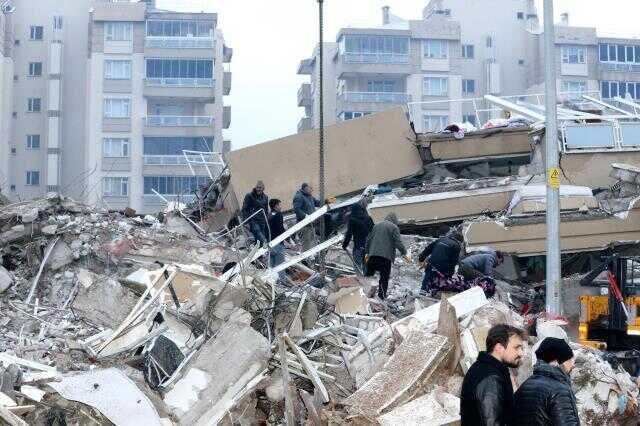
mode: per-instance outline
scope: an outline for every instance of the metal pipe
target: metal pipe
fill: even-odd
[[[559,148],[558,143],[557,108],[555,29],[554,25],[553,0],[544,0],[545,89],[546,143],[547,197],[547,207],[546,218],[547,232],[546,281],[546,311],[551,316],[557,316],[561,315],[560,292],[561,268],[560,241],[559,177]]]

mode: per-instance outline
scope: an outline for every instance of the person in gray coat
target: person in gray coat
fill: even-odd
[[[501,251],[487,250],[489,251],[480,252],[469,255],[460,261],[460,269],[462,273],[467,279],[479,276],[489,277],[493,278],[493,269],[504,262],[504,255]]]
[[[382,300],[386,299],[391,268],[396,256],[396,249],[404,256],[406,260],[410,262],[411,260],[401,239],[401,235],[398,226],[398,220],[395,213],[390,213],[385,219],[374,226],[366,240],[365,249],[366,276],[371,277],[378,271],[380,274],[378,292],[378,297]]]
[[[313,196],[313,188],[307,183],[303,183],[300,189],[295,194],[293,200],[293,208],[298,222],[302,221],[306,216],[315,212],[316,208],[322,205],[320,201]],[[315,244],[315,229],[313,225],[308,225],[300,231],[300,235],[302,242],[302,251],[306,251],[312,248]]]

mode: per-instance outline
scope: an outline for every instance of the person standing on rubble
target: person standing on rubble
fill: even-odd
[[[444,281],[448,280],[454,275],[462,247],[461,244],[463,240],[462,234],[458,231],[452,230],[445,235],[439,238],[427,246],[419,255],[418,260],[425,268],[425,272],[422,283],[421,290],[424,293],[440,288],[439,281]]]
[[[403,243],[398,225],[398,220],[395,213],[390,213],[383,221],[374,225],[365,243],[365,257],[366,271],[365,276],[369,277],[373,276],[376,271],[380,273],[378,292],[378,296],[381,300],[385,300],[387,296],[388,283],[390,278],[391,268],[396,256],[396,250],[400,252],[409,263],[411,260]]]
[[[271,212],[269,216],[269,226],[271,233],[271,240],[275,239],[285,232],[284,221],[281,208],[281,201],[275,198],[268,201]],[[284,262],[285,261],[284,250],[284,242],[283,242],[270,249],[270,267],[274,267]]]
[[[575,365],[573,350],[564,339],[547,337],[541,343],[535,353],[538,360],[534,368],[533,374],[525,381],[515,394],[515,407],[517,414],[513,425],[532,425],[579,426],[580,422],[575,397],[571,387],[570,374]]]
[[[321,206],[321,202],[313,196],[313,188],[307,183],[303,183],[300,188],[295,194],[293,200],[293,208],[298,222],[302,221],[306,216],[315,212],[316,208]],[[316,239],[315,228],[313,225],[308,225],[300,231],[300,234],[302,242],[302,251],[304,252],[314,247]]]
[[[359,273],[364,273],[365,244],[368,236],[374,226],[373,221],[369,215],[366,208],[366,199],[362,199],[357,203],[352,206],[345,236],[341,247],[346,250],[353,237],[353,261]]]
[[[505,324],[500,324],[491,328],[488,332],[486,340],[486,352],[480,352],[477,359],[465,375],[462,386],[460,401],[461,426],[511,426],[514,421],[514,404],[513,387],[509,368],[516,368],[520,365],[523,355],[523,342],[525,335],[522,330]]]
[[[263,246],[267,245],[269,233],[267,224],[269,208],[268,207],[268,196],[264,193],[265,187],[264,183],[260,180],[256,184],[255,188],[245,196],[242,209],[242,215],[244,220],[248,220],[249,229],[256,241]]]

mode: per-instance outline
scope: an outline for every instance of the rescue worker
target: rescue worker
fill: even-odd
[[[268,197],[265,193],[265,186],[263,182],[259,180],[253,190],[245,196],[242,209],[242,216],[244,220],[248,220],[249,229],[255,240],[263,246],[269,241],[269,232],[267,224],[269,207],[268,206]]]

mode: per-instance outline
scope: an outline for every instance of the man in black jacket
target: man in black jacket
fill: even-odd
[[[300,188],[295,194],[293,198],[293,209],[295,213],[297,222],[302,221],[307,216],[315,212],[316,208],[322,205],[320,201],[313,196],[313,188],[307,183],[303,183]],[[316,245],[316,235],[314,225],[308,225],[300,231],[302,246],[302,251],[306,251],[312,248]]]
[[[517,415],[513,425],[540,426],[579,426],[580,422],[575,398],[571,386],[570,373],[575,365],[573,351],[565,340],[551,337],[546,337],[535,352],[538,361],[534,368],[532,376],[528,378],[518,390],[515,396],[515,404]]]
[[[419,262],[427,262],[425,266],[425,273],[421,289],[424,293],[428,291],[432,280],[441,279],[447,279],[453,276],[456,266],[458,262],[462,246],[461,247],[462,235],[456,231],[451,231],[444,236],[429,244],[418,257]]]
[[[524,332],[517,328],[504,324],[493,326],[489,331],[486,340],[486,352],[480,352],[476,361],[470,368],[465,376],[462,384],[460,409],[462,426],[509,426],[513,424],[514,414],[514,405],[513,390],[509,367],[515,368],[519,366],[523,355],[523,346]]]
[[[367,211],[365,206],[366,201],[362,200],[351,207],[351,212],[342,246],[345,251],[353,237],[353,260],[359,273],[364,273],[364,256],[366,240],[374,225],[373,221]]]
[[[269,233],[267,225],[268,205],[268,196],[264,193],[265,187],[263,181],[258,181],[254,189],[245,196],[242,209],[242,216],[244,220],[246,220],[251,217],[248,223],[251,234],[254,236],[255,240],[264,246],[268,243]]]
[[[275,198],[268,201],[271,212],[269,216],[269,226],[271,233],[271,240],[272,240],[285,233],[284,220],[281,210],[281,201]],[[271,248],[270,253],[270,267],[274,267],[284,262],[285,261],[284,250],[284,244],[281,243]],[[280,277],[284,277],[284,273],[280,273]]]

